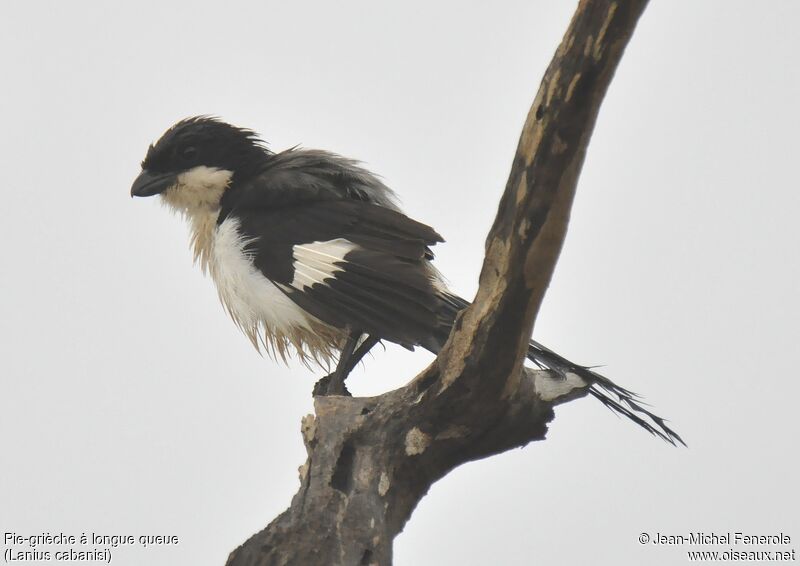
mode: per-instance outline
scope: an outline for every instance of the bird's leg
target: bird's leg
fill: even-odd
[[[342,395],[350,395],[345,386],[345,380],[355,363],[351,363],[357,343],[361,336],[361,332],[351,332],[348,336],[344,346],[339,357],[335,371],[331,374],[320,379],[315,385],[313,391],[313,396]]]
[[[358,347],[353,354],[350,359],[347,370],[348,375],[362,359],[380,340],[380,339],[368,334],[364,341]]]

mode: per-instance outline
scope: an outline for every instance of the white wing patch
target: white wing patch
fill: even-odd
[[[291,286],[301,291],[315,284],[324,284],[327,280],[335,278],[337,272],[343,271],[343,267],[337,264],[344,263],[344,256],[358,247],[357,245],[343,238],[331,240],[300,244],[293,246],[294,276]]]

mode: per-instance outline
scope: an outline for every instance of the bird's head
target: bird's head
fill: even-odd
[[[143,197],[161,194],[167,203],[178,209],[186,211],[195,207],[218,206],[221,196],[232,182],[243,180],[258,172],[270,155],[264,144],[253,131],[233,126],[215,118],[202,116],[182,120],[167,130],[155,144],[150,146],[142,163],[142,171],[131,186],[131,195]]]

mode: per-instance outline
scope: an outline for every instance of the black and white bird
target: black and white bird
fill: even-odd
[[[131,187],[131,195],[141,197],[160,195],[165,204],[182,214],[190,224],[193,254],[204,273],[210,273],[226,311],[256,347],[285,360],[293,351],[304,361],[327,365],[336,362],[336,369],[314,392],[322,394],[347,394],[343,382],[350,371],[375,344],[384,339],[410,349],[420,346],[436,354],[444,346],[457,315],[469,303],[448,290],[433,264],[432,246],[444,240],[435,230],[402,214],[394,194],[381,180],[354,161],[325,151],[294,148],[278,153],[271,152],[253,131],[239,128],[212,117],[200,116],[178,122],[148,149],[141,172]],[[528,353],[528,359],[563,376],[572,372],[591,384],[590,393],[612,410],[627,417],[650,432],[673,444],[683,440],[659,417],[644,408],[635,395],[587,367],[577,365],[532,340]]]

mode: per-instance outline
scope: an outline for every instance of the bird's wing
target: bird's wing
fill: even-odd
[[[236,207],[280,207],[303,202],[310,203],[325,200],[353,200],[372,203],[398,211],[396,195],[378,177],[359,165],[356,161],[326,151],[294,148],[272,156],[265,167],[255,176],[242,185],[236,184],[228,190],[222,200],[221,222]]]
[[[304,310],[333,327],[359,331],[409,347],[426,344],[441,325],[440,299],[435,287],[435,271],[429,266],[430,246],[443,240],[433,229],[390,209],[361,201],[335,200],[270,208],[252,207],[234,209],[230,216],[238,222],[238,229],[247,244],[245,250],[258,270]]]

